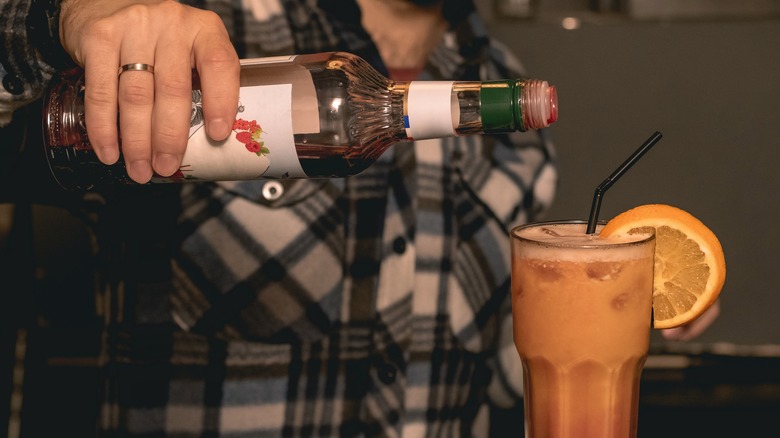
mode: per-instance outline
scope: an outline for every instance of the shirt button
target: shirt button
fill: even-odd
[[[2,80],[3,87],[12,95],[21,95],[24,91],[24,85],[22,81],[17,77],[8,73]]]
[[[385,362],[381,362],[381,363],[377,365],[377,373],[379,380],[388,385],[393,383],[396,381],[397,373],[397,368],[393,365]]]
[[[284,192],[284,187],[281,182],[273,180],[265,182],[262,188],[262,196],[268,201],[274,201],[280,198]]]
[[[398,254],[402,254],[405,252],[406,248],[406,239],[402,237],[399,236],[393,240],[392,247],[393,251]]]

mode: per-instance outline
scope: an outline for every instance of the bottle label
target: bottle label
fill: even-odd
[[[460,115],[457,98],[452,91],[454,82],[450,81],[411,81],[406,96],[404,122],[407,135],[410,139],[426,139],[442,137],[450,137],[456,135],[455,128],[458,124]]]
[[[161,180],[179,180],[228,181],[257,179],[263,177],[272,178],[305,177],[296,153],[293,134],[292,111],[292,84],[282,84],[241,87],[239,107],[232,132],[224,141],[214,141],[207,137],[202,110],[201,90],[193,90],[190,134],[186,151],[179,171],[172,176]]]

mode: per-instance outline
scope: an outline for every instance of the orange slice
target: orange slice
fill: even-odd
[[[600,232],[601,236],[623,235],[628,234],[654,232],[656,237],[653,302],[654,328],[659,329],[675,327],[694,320],[707,310],[719,296],[725,281],[726,268],[724,254],[720,243],[714,233],[699,220],[687,212],[672,206],[661,204],[650,204],[636,207],[620,214],[608,222]]]

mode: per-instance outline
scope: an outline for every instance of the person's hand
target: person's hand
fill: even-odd
[[[238,58],[221,19],[215,13],[182,5],[172,0],[62,0],[59,32],[62,45],[75,61],[85,69],[85,120],[90,141],[99,159],[108,165],[116,162],[119,156],[119,137],[128,175],[142,184],[151,180],[153,170],[164,177],[178,170],[187,142],[191,104],[192,68],[197,69],[203,94],[203,109],[207,133],[214,140],[223,140],[229,135],[236,112],[238,101],[240,67]],[[134,63],[153,65],[154,72],[130,70],[118,75],[119,66]],[[117,111],[119,111],[119,131],[117,131]]]
[[[708,309],[699,317],[687,324],[674,328],[661,330],[661,334],[665,339],[677,341],[689,341],[697,337],[707,329],[717,318],[720,312],[720,301],[716,300],[709,309]]]

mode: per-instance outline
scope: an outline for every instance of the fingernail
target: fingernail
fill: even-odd
[[[179,167],[179,160],[178,156],[173,154],[167,153],[155,153],[153,160],[153,167],[156,173],[162,176],[169,176],[175,172]]]
[[[127,170],[128,176],[135,181],[143,184],[149,182],[152,176],[152,168],[149,162],[144,160],[137,160],[132,162],[127,163]]]
[[[116,163],[119,158],[119,154],[118,147],[114,146],[115,147],[102,147],[96,150],[98,156],[101,162],[105,164],[110,165]]]
[[[226,139],[230,132],[230,127],[227,122],[223,119],[211,119],[207,125],[208,134],[211,139],[219,141]]]

